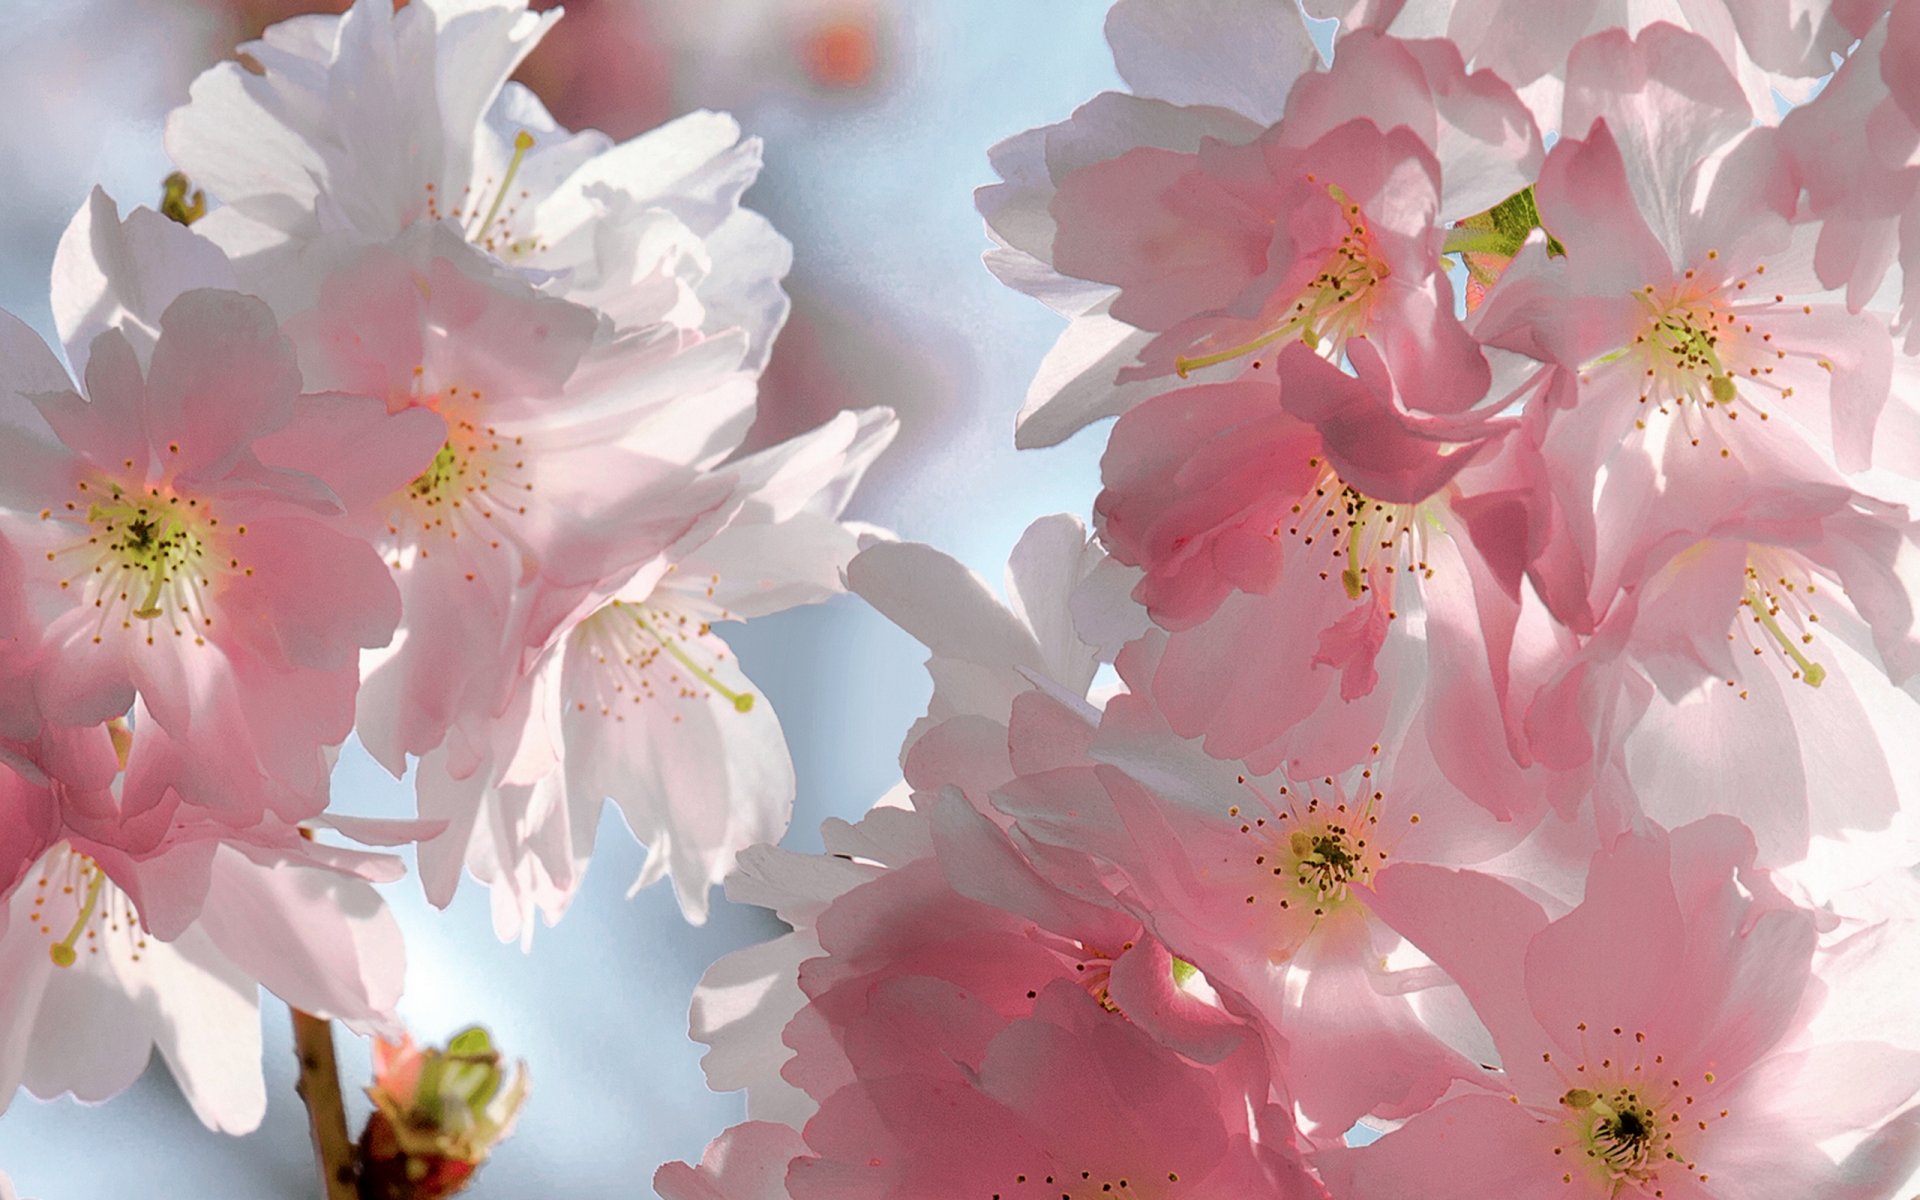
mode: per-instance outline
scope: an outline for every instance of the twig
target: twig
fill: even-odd
[[[297,1091],[306,1105],[317,1164],[321,1171],[325,1200],[356,1200],[354,1149],[347,1127],[330,1022],[297,1010],[292,1010],[295,1050],[300,1069]]]

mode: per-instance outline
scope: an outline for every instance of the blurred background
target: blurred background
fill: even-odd
[[[811,428],[839,409],[886,403],[900,412],[904,431],[848,513],[949,552],[998,585],[1006,555],[1030,519],[1054,511],[1087,514],[1097,487],[1098,436],[1047,451],[1015,453],[1011,432],[1029,380],[1062,323],[1041,306],[998,285],[979,263],[986,241],[970,192],[989,178],[987,147],[1118,84],[1101,32],[1105,0],[577,0],[520,74],[565,124],[627,136],[695,107],[727,108],[766,143],[766,173],[747,198],[795,243],[794,311],[767,376],[756,442]],[[529,953],[494,941],[484,893],[469,883],[446,913],[427,907],[412,880],[386,889],[409,938],[409,988],[400,1010],[418,1036],[438,1042],[469,1022],[486,1024],[505,1053],[530,1064],[534,1091],[517,1129],[467,1194],[477,1197],[646,1197],[659,1162],[697,1159],[709,1138],[745,1116],[742,1096],[707,1092],[685,1024],[690,991],[713,959],[783,928],[760,910],[719,903],[706,927],[685,926],[665,886],[624,898],[643,857],[610,810],[587,885],[558,929],[540,929]],[[343,4],[287,0],[0,0],[0,146],[9,174],[0,191],[0,304],[52,337],[47,276],[58,235],[96,181],[125,207],[156,203],[167,170],[160,124],[195,75],[274,19]],[[23,1196],[40,1200],[270,1198],[317,1195],[285,1007],[264,999],[269,1111],[260,1131],[237,1139],[204,1131],[157,1062],[131,1091],[100,1107],[16,1096],[0,1123],[0,1164]],[[778,711],[791,743],[800,790],[788,847],[816,851],[823,817],[856,817],[898,779],[898,743],[928,697],[921,648],[853,598],[729,631],[744,666]],[[412,781],[393,781],[350,742],[334,782],[340,808],[374,815],[409,811]],[[366,1117],[367,1046],[341,1032],[342,1071],[355,1131]]]

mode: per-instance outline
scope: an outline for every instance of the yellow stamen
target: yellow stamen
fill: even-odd
[[[728,699],[737,711],[743,713],[750,712],[756,700],[752,693],[735,691],[722,684],[711,671],[696,663],[681,646],[678,639],[664,635],[644,618],[636,614],[634,618],[638,625],[657,641],[679,662],[716,693]]]
[[[1341,575],[1343,587],[1350,600],[1358,601],[1365,591],[1365,578],[1361,568],[1363,560],[1361,543],[1363,522],[1356,521],[1349,525],[1347,565]]]
[[[1205,368],[1242,357],[1266,346],[1294,332],[1294,327],[1290,324],[1283,325],[1255,339],[1232,348],[1207,355],[1195,357],[1180,356],[1175,359],[1176,374],[1185,379],[1191,371]],[[1318,343],[1310,328],[1302,331],[1303,338],[1311,349]]]
[[[105,874],[96,866],[89,865],[88,869],[90,877],[83,904],[65,938],[49,947],[49,956],[54,965],[64,968],[73,966],[77,959],[75,945],[93,914],[101,891],[105,882]]]
[[[1798,668],[1802,680],[1810,686],[1818,688],[1824,680],[1826,673],[1822,665],[1807,658],[1800,650],[1775,617],[1767,600],[1749,588],[1747,602],[1757,622],[1769,633]]]
[[[515,138],[515,151],[501,184],[484,218],[475,232],[475,237],[484,236],[486,231],[491,227],[503,204],[524,158],[536,142],[531,133],[523,129]]]

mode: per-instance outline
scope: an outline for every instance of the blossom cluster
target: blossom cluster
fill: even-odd
[[[828,823],[823,856],[760,846],[743,854],[728,895],[773,909],[792,932],[718,961],[695,994],[691,1022],[713,1087],[746,1090],[750,1120],[654,1179],[667,1200],[1090,1200],[1094,1198],[1866,1200],[1893,1196],[1920,1162],[1920,1023],[1915,1017],[1920,531],[1911,514],[1920,413],[1920,2],[1520,5],[1484,0],[1116,0],[1106,30],[1126,87],[991,151],[1000,181],[978,192],[993,273],[1070,322],[1033,382],[1016,440],[1043,447],[1111,417],[1092,520],[1041,518],[1012,552],[1004,596],[931,547],[875,540],[847,566],[848,585],[931,651],[932,701],[901,752],[903,783],[857,824]],[[1308,18],[1338,20],[1324,53]]]
[[[638,886],[669,877],[684,913],[697,923],[739,849],[784,832],[795,784],[780,726],[714,627],[828,597],[858,542],[839,514],[896,425],[887,410],[849,411],[794,439],[747,450],[758,379],[787,312],[788,242],[740,200],[760,170],[761,146],[726,115],[699,111],[626,142],[561,127],[511,74],[558,18],[518,0],[360,0],[347,13],[289,19],[198,79],[165,130],[178,175],[159,210],[121,208],[97,189],[70,222],[53,263],[51,301],[59,347],[0,313],[0,1076],[0,1108],[19,1088],[97,1101],[129,1085],[157,1045],[207,1125],[241,1132],[262,1118],[257,987],[313,1015],[391,1033],[404,963],[399,929],[370,883],[397,878],[400,860],[369,849],[415,842],[427,897],[445,906],[466,870],[491,889],[496,930],[510,940],[558,918],[578,887],[609,799],[649,852]],[[331,806],[330,771],[349,734],[396,776],[414,771],[419,813],[404,821],[346,817]]]

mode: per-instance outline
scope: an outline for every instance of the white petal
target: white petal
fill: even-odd
[[[84,378],[88,353],[94,338],[109,327],[120,327],[144,366],[158,335],[160,315],[179,294],[197,287],[235,288],[233,269],[219,248],[188,228],[145,208],[137,208],[122,221],[114,201],[97,186],[63,233],[54,257],[51,300],[55,323],[75,375]]]

